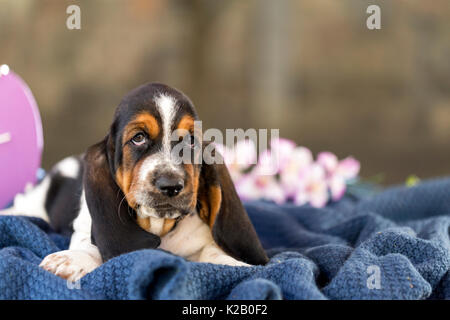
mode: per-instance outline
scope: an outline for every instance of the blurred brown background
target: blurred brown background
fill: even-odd
[[[280,128],[280,134],[316,151],[331,150],[341,157],[352,155],[361,160],[363,178],[383,173],[385,184],[403,182],[408,175],[415,174],[422,178],[450,174],[450,0],[398,0],[394,1],[336,0],[275,1],[269,0],[188,1],[142,0],[131,1],[109,0],[82,1],[0,0],[0,63],[6,63],[27,81],[40,107],[44,128],[45,147],[43,160],[45,169],[64,156],[82,151],[106,135],[115,106],[130,89],[149,81],[159,81],[181,89],[194,101],[206,128]],[[367,6],[377,3],[381,8],[382,29],[371,31],[366,28]],[[67,30],[66,25],[66,7],[75,3],[81,7],[81,30]]]

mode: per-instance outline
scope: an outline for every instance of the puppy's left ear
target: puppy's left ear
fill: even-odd
[[[200,217],[210,226],[215,241],[226,253],[239,260],[254,265],[262,265],[268,263],[268,258],[261,244],[254,228],[238,196],[227,168],[225,164],[207,164],[203,161],[199,180],[198,197],[198,204]],[[222,157],[217,154],[216,157]]]
[[[132,217],[133,209],[129,207],[126,201],[122,201],[124,194],[114,180],[110,168],[108,158],[108,137],[101,142],[89,148],[85,155],[84,164],[84,175],[83,180],[84,184],[85,196],[92,222],[91,231],[91,240],[98,248],[104,262],[116,256],[129,252],[141,249],[154,249],[159,246],[160,242],[159,237],[143,230]]]

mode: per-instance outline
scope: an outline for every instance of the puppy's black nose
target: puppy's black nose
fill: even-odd
[[[176,178],[167,177],[163,176],[158,178],[155,182],[155,187],[164,195],[169,197],[173,197],[177,195],[181,192],[184,187],[184,181]]]

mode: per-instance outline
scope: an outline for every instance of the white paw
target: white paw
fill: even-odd
[[[243,266],[250,267],[251,265],[235,259],[227,255],[220,255],[214,258],[212,263],[217,264],[222,264],[232,266]]]
[[[204,247],[200,254],[200,255],[196,261],[209,263],[226,265],[233,266],[245,266],[249,267],[250,265],[234,258],[225,253],[225,252],[214,243],[213,243]]]
[[[85,251],[75,250],[64,250],[49,255],[44,258],[40,265],[44,269],[54,274],[75,283],[85,275],[101,265],[101,261],[99,259],[95,258]]]

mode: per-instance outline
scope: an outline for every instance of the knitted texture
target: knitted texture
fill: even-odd
[[[45,255],[68,248],[69,239],[53,232],[44,221],[33,218],[0,216],[0,299],[450,299],[450,178],[424,182],[412,188],[400,187],[390,188],[370,198],[358,199],[348,197],[321,210],[307,206],[281,205],[261,201],[245,203],[246,208],[259,236],[271,259],[267,266],[237,267],[190,262],[161,250],[139,250],[112,259],[81,279],[80,283],[72,284],[38,267]]]

